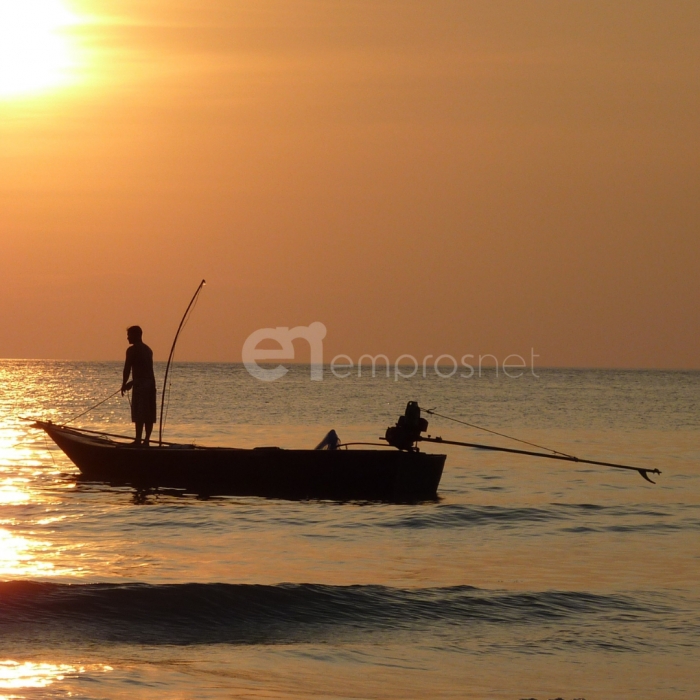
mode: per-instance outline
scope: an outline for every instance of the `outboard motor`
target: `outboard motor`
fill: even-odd
[[[417,402],[409,400],[404,415],[400,416],[395,426],[387,428],[385,436],[386,441],[391,445],[401,450],[417,451],[418,449],[414,444],[420,440],[420,434],[428,429],[428,421],[421,417],[421,410]]]

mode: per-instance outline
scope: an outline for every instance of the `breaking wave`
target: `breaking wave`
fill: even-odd
[[[653,619],[667,617],[670,609],[654,600],[625,595],[601,595],[578,592],[518,592],[488,591],[467,586],[415,589],[403,589],[372,585],[342,586],[307,584],[254,585],[211,583],[156,585],[141,583],[119,584],[65,584],[45,582],[15,581],[0,583],[0,629],[3,634],[34,638],[55,635],[88,640],[157,644],[229,643],[247,644],[296,643],[369,632],[414,633],[421,629],[436,628],[463,632],[478,625],[501,625],[509,629],[522,626],[587,625],[593,621],[617,624],[646,623]]]

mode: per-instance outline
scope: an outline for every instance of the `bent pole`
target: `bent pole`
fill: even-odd
[[[185,312],[181,320],[174,338],[166,366],[166,369],[163,384],[161,399],[159,427],[159,446],[162,446],[163,414],[168,375],[174,352],[178,338],[189,312],[201,290],[206,283],[204,278],[200,283],[197,289],[189,303]]]
[[[646,480],[653,484],[657,483],[649,478],[648,473],[661,475],[661,471],[657,469],[650,469],[632,466],[588,460],[571,456],[565,456],[528,451],[511,448],[506,448],[475,443],[459,442],[455,441],[445,440],[440,437],[419,437],[420,441],[437,443],[460,446],[471,447],[479,449],[505,452],[572,462],[589,464],[636,471]]]

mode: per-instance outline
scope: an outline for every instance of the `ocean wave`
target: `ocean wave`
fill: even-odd
[[[379,526],[388,528],[403,527],[413,529],[463,527],[487,525],[492,524],[507,527],[525,523],[538,523],[566,518],[570,515],[551,508],[525,507],[480,506],[467,506],[459,504],[449,504],[438,506],[428,512],[408,514],[394,519],[385,519]]]
[[[102,641],[163,644],[218,643],[256,644],[305,642],[356,632],[411,632],[432,627],[455,630],[481,624],[516,626],[584,622],[605,624],[644,622],[669,614],[669,609],[659,602],[628,595],[601,595],[582,592],[515,592],[491,591],[462,586],[441,588],[403,589],[372,585],[340,586],[305,584],[257,585],[210,583],[155,585],[143,583],[119,584],[64,584],[47,582],[13,581],[0,584],[0,631],[5,635],[67,637]]]
[[[607,506],[588,504],[552,504],[536,507],[523,507],[487,505],[442,504],[434,507],[368,523],[361,521],[342,524],[343,528],[360,528],[369,526],[392,529],[454,529],[476,527],[494,527],[507,530],[524,526],[535,526],[543,524],[575,521],[574,525],[562,527],[562,531],[569,532],[607,531],[618,532],[657,532],[691,530],[698,529],[700,525],[696,510],[680,506],[671,509],[651,508],[647,505]]]

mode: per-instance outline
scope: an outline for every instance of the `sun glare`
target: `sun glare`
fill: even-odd
[[[61,0],[0,0],[0,99],[39,92],[67,84],[71,79],[71,69],[75,68],[76,63],[69,37],[65,33],[66,28],[78,23],[78,18],[70,12]]]

